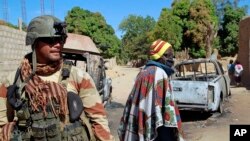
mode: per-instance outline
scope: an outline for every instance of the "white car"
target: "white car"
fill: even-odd
[[[209,59],[194,59],[190,60],[186,60],[179,63],[175,65],[176,73],[171,81],[174,97],[175,100],[180,110],[194,110],[207,111],[216,112],[217,111],[221,113],[223,112],[223,104],[226,96],[230,95],[230,80],[228,75],[224,71],[221,64],[217,60]]]

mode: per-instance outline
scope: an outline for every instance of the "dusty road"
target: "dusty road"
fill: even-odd
[[[185,112],[181,112],[181,116],[183,121],[183,126],[185,137],[187,141],[229,141],[229,124],[250,124],[249,112],[250,110],[250,91],[242,87],[237,88],[233,87],[231,88],[232,96],[226,100],[225,105],[224,113],[222,115],[202,113],[196,112],[187,111]],[[117,130],[124,106],[127,99],[129,93],[133,85],[134,80],[139,70],[138,68],[121,67],[117,67],[107,72],[112,79],[113,91],[113,99],[111,104],[107,106],[108,116],[112,133],[115,137],[117,141],[118,141]]]

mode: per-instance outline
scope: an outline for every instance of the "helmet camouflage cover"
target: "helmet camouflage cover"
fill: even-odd
[[[27,30],[26,41],[26,45],[30,45],[34,44],[34,43],[37,38],[46,37],[62,37],[63,40],[66,40],[67,35],[66,32],[66,23],[64,22],[62,22],[57,18],[53,16],[47,15],[42,15],[44,16],[39,16],[31,20],[31,21],[28,26]]]

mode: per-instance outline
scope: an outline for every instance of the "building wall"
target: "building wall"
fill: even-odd
[[[0,25],[0,84],[7,76],[10,72],[16,71],[16,70],[20,63],[24,55],[30,52],[31,52],[31,47],[25,45],[25,40],[26,32],[18,30],[2,25]],[[92,62],[90,68],[91,69],[95,70],[95,68],[98,68],[99,62],[96,62],[96,60],[100,60],[100,56],[92,55],[90,55],[90,62]],[[115,65],[116,65],[112,59],[109,65],[109,68],[111,68]],[[96,74],[92,74],[93,76]]]
[[[25,44],[25,40],[26,32],[17,30],[6,26],[0,25],[0,82],[11,72],[17,70],[15,69],[19,66],[20,62],[24,55],[31,51],[31,49],[28,45],[26,48]]]
[[[250,60],[250,17],[248,16],[240,21],[239,28],[239,44],[238,59],[243,66],[244,71],[243,72],[242,81],[243,85],[249,89],[250,89],[250,66],[249,68]]]

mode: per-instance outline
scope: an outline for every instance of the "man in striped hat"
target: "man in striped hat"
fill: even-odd
[[[181,125],[181,121],[178,108],[175,105],[174,100],[173,102],[172,87],[170,86],[169,79],[170,75],[174,73],[172,67],[174,63],[174,54],[172,46],[167,42],[159,39],[159,40],[153,42],[150,48],[150,59],[147,63],[145,67],[139,73],[135,81],[134,86],[128,98],[120,124],[118,131],[119,137],[121,141],[152,141],[150,140],[159,141],[176,141],[183,140],[182,136]]]

